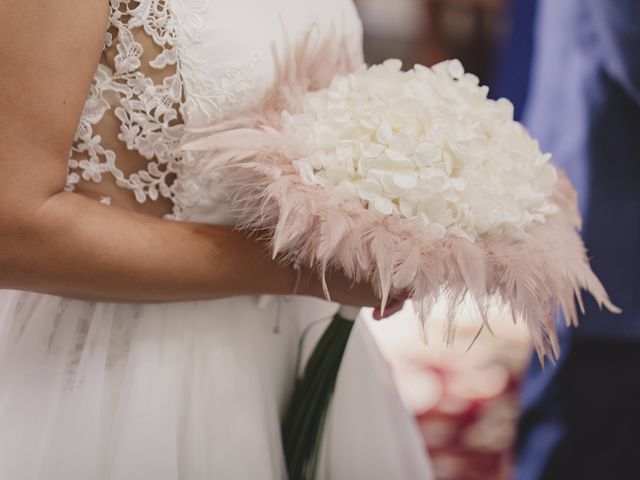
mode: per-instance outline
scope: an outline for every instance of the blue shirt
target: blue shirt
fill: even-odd
[[[583,217],[583,235],[594,270],[607,289],[614,303],[624,310],[621,316],[598,310],[593,301],[587,301],[587,313],[574,335],[634,338],[640,338],[640,0],[541,0],[538,9],[531,86],[524,121],[534,137],[539,139],[542,149],[552,153],[555,162],[566,172],[578,191],[580,207]]]
[[[544,372],[534,359],[522,391],[523,411],[527,426],[522,425],[519,442],[519,456],[515,477],[519,480],[539,480],[554,457],[565,447],[571,433],[568,411],[575,413],[578,401],[588,407],[585,412],[606,410],[607,404],[599,407],[591,402],[590,392],[603,383],[600,377],[587,378],[577,369],[585,369],[587,377],[597,370],[584,363],[584,359],[570,361],[572,347],[586,342],[607,344],[607,340],[640,340],[640,0],[539,0],[531,84],[524,121],[543,149],[552,153],[556,163],[565,170],[577,189],[583,221],[583,235],[593,268],[622,312],[621,316],[599,311],[592,300],[587,302],[587,315],[582,317],[579,329],[560,327],[560,338],[563,352],[557,368],[549,366]],[[619,366],[606,354],[594,359],[610,376],[613,384],[626,378],[615,378]],[[572,433],[572,447],[577,453],[589,451]],[[567,379],[580,379],[570,388],[577,389],[571,396],[564,387]],[[634,392],[617,388],[633,398]],[[588,465],[598,465],[599,458],[594,458]],[[580,440],[593,443],[596,439],[587,437]]]

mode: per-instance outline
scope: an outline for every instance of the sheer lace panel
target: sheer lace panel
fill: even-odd
[[[111,199],[122,206],[158,216],[172,212],[177,214],[174,202],[178,185],[176,179],[180,165],[181,155],[178,146],[183,133],[181,110],[184,100],[183,84],[179,70],[176,44],[177,32],[176,23],[164,0],[110,0],[110,19],[102,57],[89,92],[70,153],[67,190],[101,198],[104,203],[111,203]]]

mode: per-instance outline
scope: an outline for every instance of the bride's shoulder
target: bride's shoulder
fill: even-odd
[[[75,128],[77,120],[69,121],[66,117],[77,117],[82,109],[84,97],[99,61],[107,28],[109,10],[105,0],[71,0],[63,2],[52,2],[45,0],[33,0],[26,2],[18,0],[3,0],[0,4],[0,85],[2,111],[10,114],[11,125],[17,125],[22,120],[30,122],[35,130],[42,126],[44,132],[48,132],[56,126],[56,135],[45,135],[50,139],[69,136]],[[59,125],[69,125],[61,131]],[[68,137],[63,144],[68,146]]]

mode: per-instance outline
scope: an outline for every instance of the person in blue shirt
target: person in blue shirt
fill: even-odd
[[[619,316],[600,310],[589,300],[579,328],[560,327],[562,351],[558,364],[542,369],[537,361],[532,362],[522,391],[522,411],[516,448],[517,454],[516,480],[610,480],[640,479],[640,0],[538,0],[532,75],[524,122],[544,150],[552,153],[555,161],[567,173],[577,189],[583,220],[583,235],[594,270],[607,288],[614,303],[624,310]]]
[[[521,121],[528,93],[531,73],[531,59],[533,47],[534,27],[534,21],[538,0],[510,0],[505,16],[507,20],[506,25],[506,31],[496,54],[496,59],[489,92],[490,97],[496,99],[506,96],[514,105],[514,120]]]

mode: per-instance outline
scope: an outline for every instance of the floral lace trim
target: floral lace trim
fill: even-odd
[[[230,69],[219,78],[213,78],[207,73],[205,64],[190,55],[190,46],[201,41],[201,18],[208,5],[205,0],[110,0],[109,29],[105,36],[105,51],[115,45],[115,56],[108,66],[102,62],[98,67],[88,94],[70,153],[68,165],[67,191],[73,191],[81,180],[100,183],[106,173],[112,175],[119,187],[131,190],[139,203],[164,197],[173,200],[173,218],[181,218],[184,208],[198,202],[200,188],[193,182],[183,180],[181,174],[183,155],[179,147],[184,131],[183,119],[198,113],[204,114],[207,119],[223,117],[238,105],[240,100],[254,85],[253,73],[257,59],[243,67]],[[100,123],[108,111],[115,116],[121,125],[117,140],[125,143],[127,150],[135,151],[148,162],[145,169],[126,175],[118,165],[116,152],[104,146],[102,137],[94,132],[94,127]],[[170,70],[159,85],[142,72],[144,50],[133,34],[134,29],[142,29],[161,52],[147,62],[149,68],[157,71]]]

